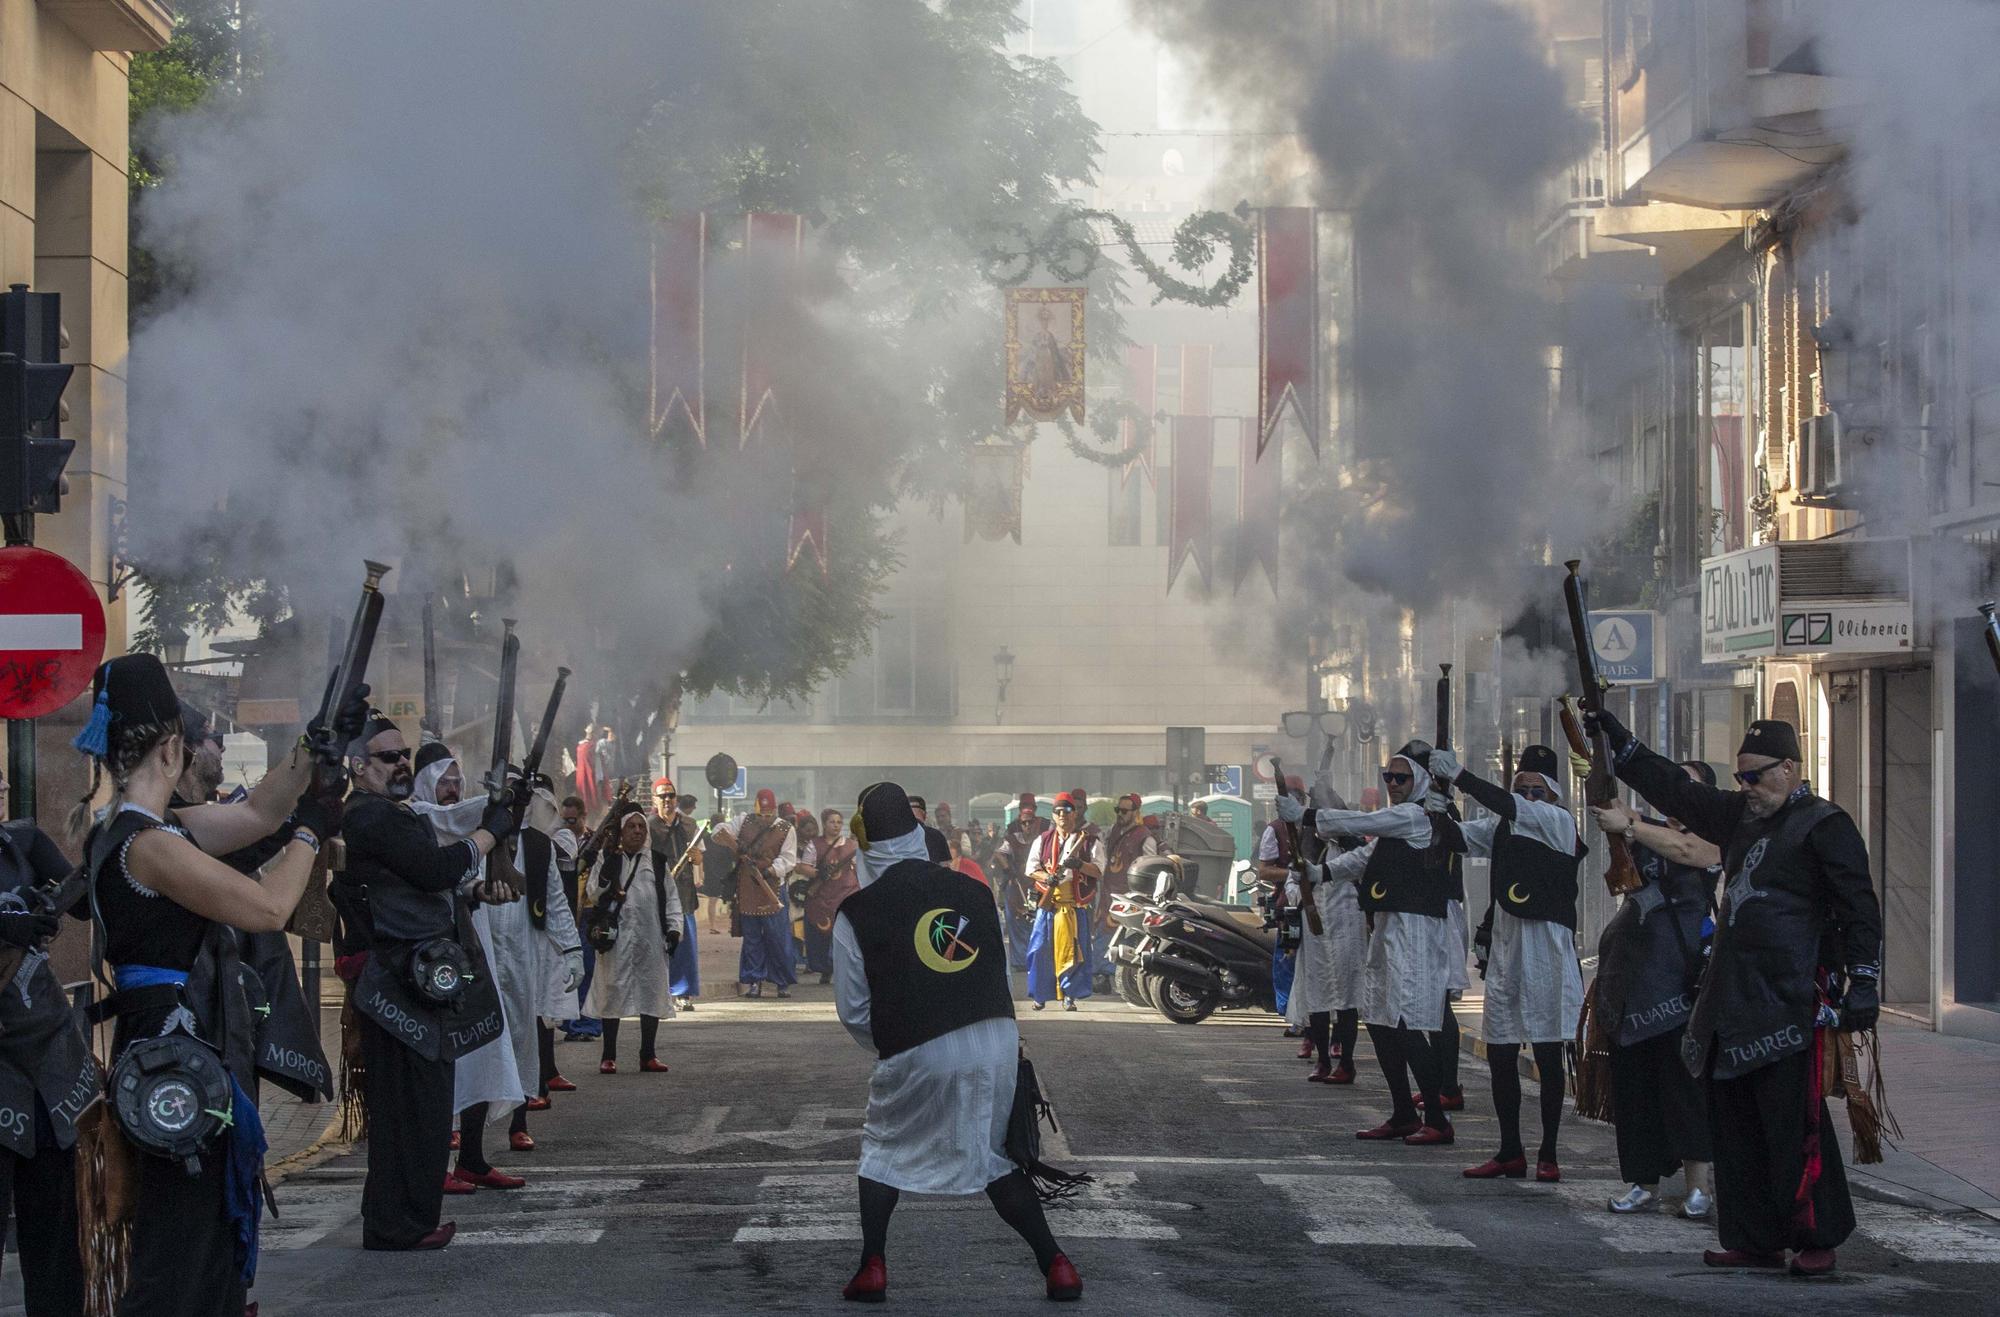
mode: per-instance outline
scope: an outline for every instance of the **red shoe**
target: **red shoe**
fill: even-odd
[[[477,1193],[477,1185],[460,1181],[447,1171],[443,1186],[443,1192],[448,1195],[463,1195]]]
[[[450,1173],[453,1177],[465,1183],[501,1190],[516,1189],[525,1186],[525,1179],[507,1174],[493,1167],[483,1172],[472,1172],[462,1168],[456,1168]]]
[[[644,1058],[641,1063],[640,1068],[642,1072],[653,1073],[665,1073],[669,1072],[670,1067],[656,1058]]]
[[[1836,1257],[1834,1249],[1804,1249],[1794,1254],[1789,1266],[1790,1274],[1795,1276],[1814,1277],[1832,1274],[1836,1269]]]
[[[1330,1085],[1350,1085],[1354,1083],[1356,1072],[1350,1068],[1336,1067],[1332,1072],[1323,1082]]]
[[[1561,1179],[1561,1172],[1558,1164],[1551,1161],[1538,1161],[1535,1176],[1537,1182],[1546,1183],[1558,1183]]]
[[[509,1140],[511,1149],[518,1152],[532,1152],[536,1146],[535,1141],[526,1130],[511,1132]]]
[[[1358,1132],[1355,1137],[1359,1140],[1370,1141],[1386,1141],[1405,1138],[1422,1128],[1421,1122],[1414,1121],[1400,1124],[1390,1121],[1372,1129]]]
[[[1465,1169],[1462,1173],[1463,1177],[1468,1179],[1525,1178],[1526,1172],[1525,1156],[1521,1156],[1503,1161],[1496,1158],[1490,1159],[1479,1166]]]
[[[1067,1256],[1059,1253],[1053,1260],[1046,1275],[1047,1297],[1053,1301],[1074,1301],[1081,1297],[1083,1285],[1079,1275]]]
[[[1445,1112],[1460,1111],[1464,1109],[1465,1101],[1463,1088],[1441,1094],[1440,1101],[1440,1109]],[[1413,1100],[1419,1110],[1427,1110],[1427,1104],[1423,1095],[1417,1094]]]
[[[456,1151],[460,1150],[461,1144],[461,1136],[459,1130],[453,1130],[450,1136],[449,1145],[449,1150]]]
[[[1739,1249],[1704,1250],[1703,1259],[1706,1266],[1722,1268],[1738,1268],[1777,1269],[1785,1266],[1783,1252],[1764,1253]]]
[[[866,1258],[861,1267],[842,1290],[842,1298],[851,1301],[878,1303],[885,1302],[887,1279],[885,1261],[879,1254]]]
[[[1446,1146],[1455,1143],[1455,1132],[1448,1122],[1441,1128],[1425,1125],[1405,1137],[1403,1141],[1409,1146]]]
[[[1303,1059],[1310,1058],[1314,1052],[1314,1047],[1310,1039],[1306,1039],[1302,1043],[1300,1050],[1297,1054],[1298,1058]]]
[[[617,1064],[615,1060],[611,1059],[601,1061],[599,1069],[600,1074],[609,1075],[617,1074]]]
[[[575,1084],[558,1073],[550,1079],[547,1086],[550,1092],[574,1092],[578,1088]]]
[[[524,1109],[532,1112],[551,1110],[552,1102],[547,1097],[541,1096],[526,1098]]]
[[[450,1243],[455,1235],[455,1222],[446,1222],[422,1237],[411,1247],[411,1251],[431,1251],[444,1248]]]
[[[1328,1081],[1332,1073],[1331,1065],[1327,1062],[1320,1062],[1306,1078],[1307,1082],[1324,1083]]]

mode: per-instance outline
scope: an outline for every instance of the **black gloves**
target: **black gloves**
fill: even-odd
[[[369,698],[371,687],[363,682],[357,687],[353,697],[332,713],[330,733],[333,743],[343,749],[360,735],[366,725],[370,709]],[[306,729],[306,737],[310,743],[322,743],[328,739],[329,730],[315,719]]]
[[[480,827],[493,836],[497,845],[505,841],[518,830],[519,822],[510,798],[504,796],[489,802],[482,815]]]
[[[1880,1005],[1879,982],[1875,975],[1858,973],[1850,970],[1846,990],[1839,1005],[1840,1027],[1845,1030],[1860,1032],[1874,1029],[1878,1021]]]
[[[1605,735],[1614,754],[1622,752],[1634,739],[1632,734],[1610,711],[1585,709],[1583,717],[1585,731],[1593,736],[1601,733]]]
[[[669,928],[665,933],[665,944],[669,956],[675,954],[682,939],[680,930]]]
[[[54,914],[34,912],[22,909],[0,910],[0,943],[24,949],[31,949],[57,933],[61,925],[60,917]]]
[[[1485,979],[1491,953],[1492,931],[1490,923],[1484,922],[1475,930],[1473,939],[1475,963],[1481,979]]]
[[[332,839],[338,832],[344,810],[343,800],[338,796],[310,788],[296,803],[293,813],[294,824],[309,829],[322,844]]]

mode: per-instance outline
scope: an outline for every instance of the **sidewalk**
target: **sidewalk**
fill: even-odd
[[[1885,1138],[1883,1162],[1867,1167],[1854,1166],[1844,1103],[1831,1102],[1852,1189],[1864,1197],[1941,1212],[1972,1212],[2000,1221],[2000,1126],[1993,1121],[1995,1094],[2000,1092],[2000,1045],[1935,1033],[1916,1024],[1884,1014],[1879,1032],[1889,1108],[1899,1121],[1905,1135],[1893,1145]],[[1461,1051],[1483,1061],[1486,1053],[1481,1027],[1483,993],[1477,979],[1456,1011],[1461,1028]],[[1520,1063],[1524,1077],[1540,1081],[1531,1055],[1524,1049]],[[1478,1085],[1482,1077],[1470,1069],[1461,1073],[1461,1084]]]
[[[268,1146],[265,1165],[278,1169],[284,1161],[311,1150],[339,1118],[339,1100],[306,1104],[269,1082],[263,1084],[259,1107]],[[327,967],[320,1020],[321,1041],[332,1072],[339,1074],[341,985]]]

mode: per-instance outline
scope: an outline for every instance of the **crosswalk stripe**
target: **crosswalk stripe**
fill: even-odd
[[[1512,1181],[1510,1185],[1525,1195],[1547,1194],[1556,1198],[1574,1211],[1586,1228],[1596,1232],[1600,1241],[1618,1252],[1638,1254],[1686,1254],[1715,1245],[1714,1226],[1709,1222],[1687,1221],[1665,1203],[1648,1212],[1622,1215],[1609,1212],[1607,1203],[1623,1194],[1629,1185],[1619,1180],[1566,1180],[1552,1186],[1526,1181]]]
[[[1914,1262],[2000,1263],[2000,1235],[1908,1210],[1864,1202],[1855,1204],[1859,1233]]]
[[[604,1229],[594,1226],[566,1224],[522,1229],[462,1229],[455,1234],[452,1243],[457,1246],[479,1246],[545,1244],[576,1245],[594,1244],[602,1238]]]
[[[1306,1235],[1315,1244],[1353,1244],[1401,1247],[1474,1247],[1465,1236],[1436,1226],[1428,1214],[1385,1177],[1310,1175],[1260,1173],[1259,1180],[1283,1194],[1311,1223]]]

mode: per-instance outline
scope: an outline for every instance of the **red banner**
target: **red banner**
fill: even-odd
[[[1271,461],[1267,464],[1258,459],[1259,435],[1256,418],[1237,418],[1240,441],[1237,541],[1232,565],[1233,589],[1239,590],[1254,564],[1261,563],[1275,596],[1277,589],[1282,458],[1282,437],[1274,439],[1269,446]]]
[[[1157,410],[1157,347],[1133,345],[1126,348],[1127,401],[1138,414],[1137,419],[1129,418],[1121,421],[1121,451],[1138,450],[1138,456],[1121,467],[1121,490],[1136,472],[1143,472],[1148,484],[1156,484],[1154,465],[1154,416]]]
[[[1181,392],[1177,414],[1188,416],[1213,416],[1213,345],[1189,343],[1181,346]]]
[[[826,538],[826,515],[823,507],[798,508],[792,514],[789,527],[786,566],[788,571],[795,565],[806,546],[810,544],[822,575],[826,576],[828,569]]]
[[[1319,451],[1320,371],[1321,348],[1318,323],[1318,276],[1315,211],[1308,207],[1262,208],[1258,223],[1259,290],[1259,407],[1257,455],[1260,459],[1288,408],[1294,413],[1316,455]]]
[[[706,239],[706,215],[698,213],[660,221],[654,229],[651,272],[652,332],[650,408],[651,429],[656,436],[674,424],[676,437],[689,432],[701,445],[706,446],[706,418],[704,380],[704,314]]]
[[[1210,500],[1213,462],[1214,422],[1210,416],[1175,416],[1174,421],[1168,544],[1169,552],[1169,592],[1187,555],[1191,550],[1205,582],[1211,579],[1211,533]]]
[[[739,447],[745,446],[767,422],[778,405],[773,383],[774,340],[780,331],[778,317],[796,314],[796,278],[803,248],[804,220],[801,215],[785,213],[749,213],[745,218],[743,252],[750,303],[744,308],[739,405]]]

